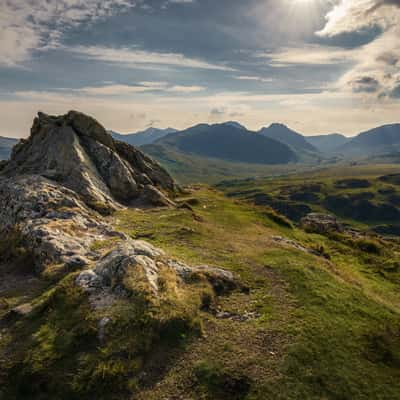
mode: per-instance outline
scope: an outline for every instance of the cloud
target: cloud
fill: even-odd
[[[87,24],[122,11],[136,6],[136,0],[29,0],[9,0],[0,2],[0,66],[14,66],[27,60],[33,50],[42,50],[57,47],[64,32],[83,23]]]
[[[199,86],[188,86],[176,85],[166,89],[166,91],[170,92],[181,93],[192,93],[199,92],[205,90],[205,87]]]
[[[105,98],[110,96],[123,98],[128,96],[148,93],[158,93],[162,92],[174,94],[187,94],[200,92],[205,90],[206,88],[202,86],[171,85],[167,82],[157,81],[144,81],[133,85],[120,84],[116,84],[112,82],[108,84],[99,86],[87,86],[76,89],[58,89],[48,92],[23,91],[13,93],[18,97],[38,95],[44,96],[42,95],[56,96],[62,93],[67,96],[88,96],[92,97]]]
[[[330,47],[318,45],[307,45],[303,47],[283,48],[275,52],[263,53],[258,55],[259,58],[266,58],[271,66],[280,67],[284,67],[292,65],[326,65],[344,63],[354,61],[357,57],[357,51],[335,47]]]
[[[52,114],[63,114],[72,108],[78,109],[95,117],[110,129],[120,132],[131,132],[145,128],[151,119],[156,118],[160,127],[172,126],[180,130],[204,121],[217,122],[238,117],[240,122],[254,131],[272,122],[282,122],[304,133],[320,133],[329,132],[334,129],[345,134],[354,134],[372,127],[395,121],[398,115],[398,103],[393,92],[393,101],[381,102],[362,102],[363,93],[329,92],[302,94],[258,94],[250,92],[219,92],[212,94],[207,93],[196,95],[195,101],[188,101],[187,96],[177,96],[168,92],[164,95],[154,92],[129,96],[90,95],[86,93],[66,90],[56,91],[27,91],[10,93],[7,99],[0,99],[0,106],[2,110],[2,123],[0,127],[0,135],[20,137],[28,135],[33,116],[40,110]]]
[[[378,26],[382,29],[382,34],[369,43],[350,52],[353,56],[355,63],[353,67],[343,75],[337,84],[338,88],[376,96],[380,99],[391,98],[396,98],[397,88],[400,78],[400,0],[341,0],[326,16],[326,26],[316,34],[320,36],[330,37],[349,32],[356,32],[369,27]]]
[[[357,93],[362,92],[369,93],[373,93],[377,92],[380,86],[380,84],[378,80],[373,77],[368,76],[364,76],[355,79],[348,84],[352,86],[352,90]]]
[[[327,22],[323,29],[317,32],[320,36],[334,36],[342,33],[358,31],[363,28],[375,25],[380,25],[385,29],[398,22],[398,10],[400,7],[400,0],[341,0],[326,16]]]
[[[113,84],[101,86],[83,87],[74,91],[79,93],[81,93],[93,96],[121,96],[133,94],[159,90],[164,90],[168,84],[165,82],[142,82],[137,85],[129,85]]]
[[[79,46],[72,48],[67,48],[67,50],[83,58],[115,64],[127,67],[138,68],[143,68],[147,66],[161,66],[187,68],[193,68],[210,70],[233,71],[233,69],[223,65],[212,64],[202,60],[188,57],[177,53],[170,53],[154,52],[129,48],[122,48],[100,47],[96,46],[88,47]]]
[[[236,76],[235,79],[239,80],[250,81],[256,81],[265,83],[269,83],[274,81],[274,79],[272,78],[266,78],[255,76],[249,76],[244,75],[240,76]]]

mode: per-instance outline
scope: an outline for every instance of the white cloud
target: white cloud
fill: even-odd
[[[256,76],[252,76],[240,75],[242,76],[237,76],[234,78],[238,80],[251,81],[256,81],[265,83],[269,83],[274,81],[274,79],[272,78],[265,78]]]
[[[64,31],[79,24],[92,22],[115,13],[135,6],[137,0],[16,0],[2,0],[0,4],[0,65],[14,66],[28,59],[33,50],[41,50],[51,48],[59,45],[59,41]]]
[[[66,99],[71,98],[90,96],[92,98],[98,98],[98,99],[110,97],[125,98],[147,93],[157,93],[158,95],[162,92],[174,94],[179,94],[180,93],[187,94],[200,92],[205,90],[206,88],[202,86],[198,86],[172,85],[167,82],[145,81],[134,85],[116,84],[112,82],[98,86],[88,86],[75,89],[55,89],[51,91],[22,91],[14,92],[13,95],[22,98],[29,98],[36,97],[49,99],[53,97],[58,98],[58,96],[63,95]]]
[[[85,87],[75,90],[75,92],[89,95],[94,96],[121,96],[158,90],[165,90],[167,86],[167,82],[142,82],[138,85],[129,85],[113,84],[101,86],[97,86]]]
[[[213,120],[237,119],[250,129],[256,130],[272,122],[283,122],[301,132],[309,134],[327,133],[333,130],[348,134],[354,134],[381,124],[398,121],[398,104],[392,103],[376,104],[376,102],[366,103],[362,101],[361,94],[351,94],[336,92],[328,92],[309,94],[264,95],[245,92],[222,92],[211,95],[196,96],[196,101],[190,101],[185,97],[171,95],[161,96],[149,93],[147,96],[135,97],[99,95],[95,96],[74,92],[26,92],[18,92],[15,99],[0,100],[0,106],[3,112],[0,136],[27,136],[34,116],[38,110],[53,114],[62,114],[71,109],[76,109],[94,116],[108,128],[122,132],[131,132],[145,128],[152,118],[157,117],[159,127],[172,126],[179,129],[210,120],[210,110],[218,110],[224,114],[217,119],[215,115]]]
[[[375,25],[379,25],[386,29],[394,24],[398,23],[398,7],[400,7],[400,2],[397,0],[341,0],[326,16],[327,23],[324,27],[318,34],[322,36],[332,36],[346,32],[354,32],[366,27]]]
[[[166,90],[170,92],[181,93],[192,93],[199,92],[205,90],[205,87],[199,86],[188,86],[176,85],[171,87],[166,89]]]
[[[331,47],[316,45],[309,45],[304,47],[282,48],[280,51],[260,54],[257,57],[267,58],[270,65],[277,67],[295,65],[324,65],[344,63],[354,61],[357,57],[358,51],[344,49],[337,47]]]
[[[382,34],[372,41],[358,49],[349,52],[356,62],[354,66],[340,78],[337,84],[338,88],[364,94],[368,97],[372,95],[381,99],[400,97],[400,52],[400,0],[342,0],[326,16],[327,22],[324,28],[316,34],[323,36],[330,37],[347,32],[356,32],[368,27],[379,26],[382,30]]]
[[[133,67],[156,66],[183,67],[188,68],[207,69],[227,71],[234,71],[230,68],[223,65],[212,64],[202,60],[187,57],[181,54],[175,53],[170,53],[152,52],[143,50],[127,48],[122,48],[100,47],[96,46],[88,47],[79,46],[77,47],[67,49],[83,58],[106,62],[109,63],[122,65],[126,67]]]

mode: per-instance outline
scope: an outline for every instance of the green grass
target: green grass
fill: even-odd
[[[237,371],[241,371],[240,378],[251,383],[249,391],[242,397],[248,399],[391,399],[400,397],[399,340],[399,310],[398,275],[385,276],[379,272],[380,266],[399,254],[397,246],[386,242],[379,244],[379,251],[370,243],[357,246],[347,238],[330,238],[283,226],[270,218],[260,209],[224,198],[217,192],[201,188],[195,194],[201,203],[194,207],[196,218],[189,212],[182,210],[143,212],[124,211],[118,215],[119,227],[135,237],[154,227],[153,242],[178,257],[192,262],[218,264],[237,272],[250,288],[250,297],[224,302],[224,307],[258,310],[260,318],[234,326],[218,321],[206,326],[211,332],[207,345],[193,345],[187,350],[191,352],[179,366],[187,370],[183,376],[178,375],[179,367],[173,368],[155,389],[144,391],[143,398],[154,399],[174,392],[194,398],[224,398],[218,388],[230,373],[234,381]],[[287,247],[281,247],[271,241],[271,235],[284,235],[310,248],[323,247],[330,260]],[[247,337],[245,341],[238,339],[233,329],[238,330]],[[264,337],[265,345],[255,345],[258,337]],[[200,388],[193,389],[190,382],[199,382]],[[233,347],[235,355],[226,355]]]
[[[115,227],[134,238],[143,238],[162,248],[171,256],[188,263],[216,265],[234,272],[249,291],[237,291],[217,299],[201,282],[182,292],[167,290],[165,300],[150,305],[145,298],[119,302],[107,316],[113,321],[107,329],[107,340],[100,344],[97,338],[97,323],[104,315],[91,309],[86,296],[73,284],[74,274],[68,276],[36,299],[33,314],[17,322],[0,340],[0,379],[5,399],[114,399],[148,400],[177,398],[201,400],[208,399],[281,400],[345,400],[392,400],[400,397],[400,243],[377,238],[357,239],[343,234],[321,235],[304,232],[275,212],[226,196],[218,190],[198,185],[181,201],[190,203],[192,209],[121,210],[109,218]],[[293,177],[263,182],[263,190],[278,191],[285,185],[293,185]],[[321,255],[314,254],[274,240],[275,236],[283,236]],[[228,188],[237,191],[259,189],[253,182],[238,182]],[[176,283],[167,274],[161,287],[173,287]],[[114,243],[98,242],[93,247],[105,251]],[[329,188],[332,172],[330,176],[317,175]],[[383,171],[370,170],[359,175],[371,174],[371,180]],[[233,318],[215,318],[219,312],[229,313]],[[234,319],[245,315],[253,316],[246,319]],[[21,392],[15,392],[18,383]]]
[[[355,196],[372,196],[368,200],[372,206],[390,205],[396,207],[390,200],[391,196],[400,194],[400,187],[382,182],[378,177],[399,171],[397,165],[383,165],[338,166],[311,171],[301,172],[294,175],[288,175],[277,177],[225,181],[218,184],[218,188],[234,198],[252,201],[253,196],[263,194],[268,195],[274,203],[269,204],[270,200],[265,202],[274,208],[286,204],[288,208],[301,205],[308,206],[313,212],[333,213],[340,217],[342,221],[360,229],[368,229],[375,226],[396,222],[389,213],[386,217],[384,211],[379,211],[376,218],[367,210],[361,213],[362,207]],[[370,187],[362,188],[341,188],[337,186],[337,182],[345,179],[361,179],[369,182]],[[344,199],[351,199],[344,205],[328,205],[327,198],[337,196]],[[297,198],[300,194],[313,195],[313,199]],[[385,189],[391,189],[393,193],[383,193]],[[289,219],[294,219],[289,211],[288,213]],[[279,211],[286,213],[285,209]],[[314,188],[319,185],[319,189]],[[354,211],[349,207],[354,207]]]

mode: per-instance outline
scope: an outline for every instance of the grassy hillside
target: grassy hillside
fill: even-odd
[[[274,176],[319,168],[325,163],[313,163],[272,165],[248,163],[231,162],[215,158],[205,157],[192,154],[186,154],[170,146],[153,144],[140,147],[144,152],[162,164],[180,184],[201,183],[215,184],[221,181],[239,178]],[[326,161],[326,165],[330,165],[331,161]]]
[[[244,181],[229,181],[220,183],[218,187],[223,190],[231,197],[244,199],[254,204],[270,206],[296,223],[309,212],[333,213],[346,222],[363,229],[393,225],[400,224],[400,185],[381,177],[400,172],[398,165],[382,165],[371,166],[335,167],[275,178],[256,179]]]
[[[399,243],[382,242],[383,253],[376,255],[361,251],[352,244],[290,228],[273,221],[265,210],[227,199],[219,193],[200,186],[188,201],[194,205],[194,213],[181,210],[145,212],[124,211],[118,215],[118,226],[134,237],[146,237],[178,257],[194,263],[217,264],[236,272],[249,287],[249,294],[236,293],[220,302],[219,310],[227,312],[230,318],[216,318],[206,312],[203,316],[203,338],[189,342],[156,384],[139,392],[138,399],[178,398],[217,399],[391,399],[400,397],[400,341],[398,335],[400,324],[400,299],[397,288],[399,281]],[[318,256],[275,241],[276,235],[282,235],[309,249],[323,249],[324,256]],[[234,318],[247,313],[253,317],[242,320]]]
[[[400,242],[370,236],[360,241],[345,234],[322,235],[305,232],[267,206],[256,206],[246,201],[227,197],[218,190],[201,185],[192,187],[183,197],[176,199],[182,207],[175,209],[123,210],[110,217],[110,223],[133,238],[148,240],[178,259],[194,264],[218,265],[232,271],[239,277],[245,289],[220,298],[196,317],[195,328],[188,330],[180,321],[188,322],[185,308],[178,310],[172,301],[170,310],[154,308],[145,313],[137,306],[120,305],[118,318],[123,324],[113,324],[107,341],[100,343],[95,339],[97,314],[90,309],[86,296],[72,284],[77,272],[72,272],[60,282],[33,278],[11,281],[10,277],[17,272],[4,265],[0,268],[2,282],[13,282],[13,285],[0,285],[1,317],[8,307],[34,301],[35,313],[20,319],[14,330],[8,331],[2,326],[0,341],[0,398],[13,399],[109,399],[154,400],[158,399],[229,400],[303,399],[312,400],[362,400],[369,399],[392,400],[400,397]],[[293,185],[312,179],[336,182],[339,171],[327,170],[301,176],[263,182],[263,190],[277,190],[282,183]],[[341,170],[341,176],[370,178],[395,171],[392,166],[371,169]],[[252,181],[235,183],[235,190],[260,190]],[[177,314],[176,325],[164,327],[163,316],[173,312]],[[25,389],[16,397],[9,397],[7,389],[16,384]],[[197,295],[195,290],[185,301],[189,310]],[[31,396],[28,389],[35,385],[42,396]],[[107,249],[108,243],[98,243],[95,247]],[[390,178],[381,184],[393,185],[394,178]],[[154,341],[162,327],[161,340]],[[4,253],[9,246],[5,243],[0,249]],[[24,266],[30,259],[21,257]],[[26,268],[18,273],[27,274]]]

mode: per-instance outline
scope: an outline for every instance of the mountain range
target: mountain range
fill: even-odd
[[[313,146],[310,142],[308,142],[304,136],[287,127],[286,125],[278,123],[274,123],[267,127],[262,128],[259,132],[260,135],[276,140],[287,145],[294,151],[298,153],[305,152],[317,153],[318,152],[317,148]]]
[[[11,138],[3,137],[0,136],[0,160],[8,159],[10,155],[12,147],[19,141],[16,139]]]
[[[358,160],[393,156],[399,158],[400,152],[400,124],[394,124],[384,125],[361,133],[354,137],[350,138],[338,133],[313,136],[306,136],[291,129],[284,124],[274,123],[255,132],[251,131],[236,121],[230,121],[220,124],[200,124],[181,131],[172,128],[162,129],[152,127],[136,133],[128,134],[121,134],[109,130],[113,138],[141,148],[160,161],[176,162],[181,156],[202,158],[202,164],[209,163],[211,159],[226,162],[268,165],[285,164],[293,162],[308,163],[320,163],[321,160],[334,158],[346,160]],[[9,158],[12,148],[19,140],[0,136],[0,160]]]
[[[152,143],[168,134],[173,133],[178,131],[172,128],[160,129],[151,127],[147,129],[136,133],[126,134],[120,134],[113,131],[109,131],[113,138],[127,143],[134,146],[140,146]]]
[[[342,145],[337,150],[347,156],[362,156],[381,155],[387,153],[396,153],[400,152],[400,124],[389,124],[363,132]]]
[[[331,134],[320,135],[312,136],[308,136],[304,138],[319,151],[325,153],[330,153],[334,152],[341,146],[349,142],[351,139],[341,134],[335,133]]]
[[[229,122],[227,123],[210,125],[206,124],[200,124],[183,131],[172,133],[154,142],[153,145],[171,148],[187,154],[193,154],[204,157],[220,159],[233,162],[256,164],[284,164],[298,160],[295,152],[285,144],[273,139],[265,137]],[[147,146],[142,149],[151,153],[151,147]]]

